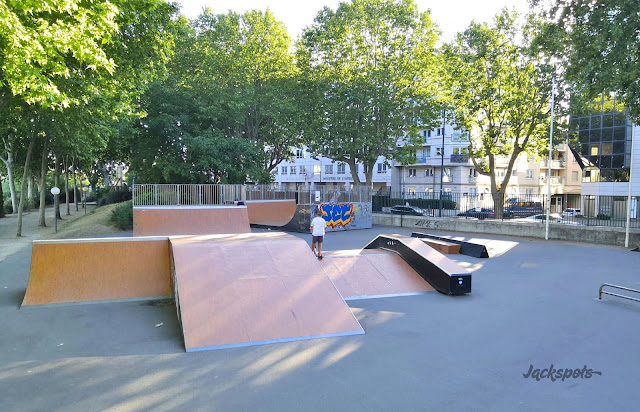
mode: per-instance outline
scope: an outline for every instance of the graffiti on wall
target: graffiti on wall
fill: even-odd
[[[354,206],[350,203],[337,203],[333,204],[321,204],[320,207],[323,217],[327,223],[327,226],[333,229],[339,226],[344,227],[348,225],[352,222],[354,215]]]

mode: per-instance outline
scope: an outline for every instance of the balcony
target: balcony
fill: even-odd
[[[450,162],[453,163],[466,163],[468,162],[468,158],[466,155],[462,154],[452,154],[450,157]]]
[[[567,162],[563,160],[552,160],[551,163],[551,168],[554,169],[565,169],[567,165]],[[541,168],[548,168],[548,164],[549,164],[548,160],[545,160],[541,162]]]
[[[564,178],[562,177],[551,176],[550,181],[551,185],[560,185],[564,184]],[[546,184],[547,182],[547,178],[545,177],[541,177],[540,180],[540,184]]]

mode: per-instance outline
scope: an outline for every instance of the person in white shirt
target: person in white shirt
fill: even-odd
[[[316,242],[317,244],[317,257],[322,260],[322,247],[323,239],[325,234],[326,222],[322,217],[322,211],[319,207],[316,213],[316,217],[311,221],[310,229],[312,232],[312,250],[316,255]]]

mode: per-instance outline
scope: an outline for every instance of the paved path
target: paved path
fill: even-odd
[[[28,280],[30,248],[24,248],[7,258],[0,267],[0,410],[21,411],[186,411],[442,411],[637,410],[640,362],[637,352],[640,345],[640,305],[611,298],[597,301],[597,288],[603,281],[639,288],[640,254],[620,248],[476,235],[465,236],[488,239],[498,252],[491,260],[457,256],[454,260],[473,271],[473,293],[467,296],[451,297],[436,293],[418,296],[349,301],[349,305],[365,331],[365,335],[185,354],[176,313],[173,304],[134,302],[18,309]],[[327,234],[325,251],[360,248],[379,233],[409,233],[406,229],[377,227],[373,229]],[[532,364],[534,369],[561,369],[592,370],[591,376],[537,380],[524,377]]]
[[[17,214],[9,214],[0,220],[0,262],[18,251],[31,244],[32,240],[45,239],[54,234],[55,225],[54,218],[53,207],[45,207],[45,219],[46,227],[42,227],[38,226],[39,220],[39,210],[34,210],[23,212],[22,237],[16,237],[17,227]],[[58,229],[61,229],[62,226],[78,217],[83,216],[85,213],[80,205],[77,213],[75,210],[74,204],[70,204],[70,215],[66,215],[66,204],[61,205],[61,216],[62,220],[58,220]],[[88,205],[87,212],[90,212],[94,205]]]

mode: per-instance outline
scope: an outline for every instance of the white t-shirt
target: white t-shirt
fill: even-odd
[[[326,221],[321,217],[316,216],[312,221],[311,223],[312,229],[312,235],[315,236],[324,236],[325,234]]]

